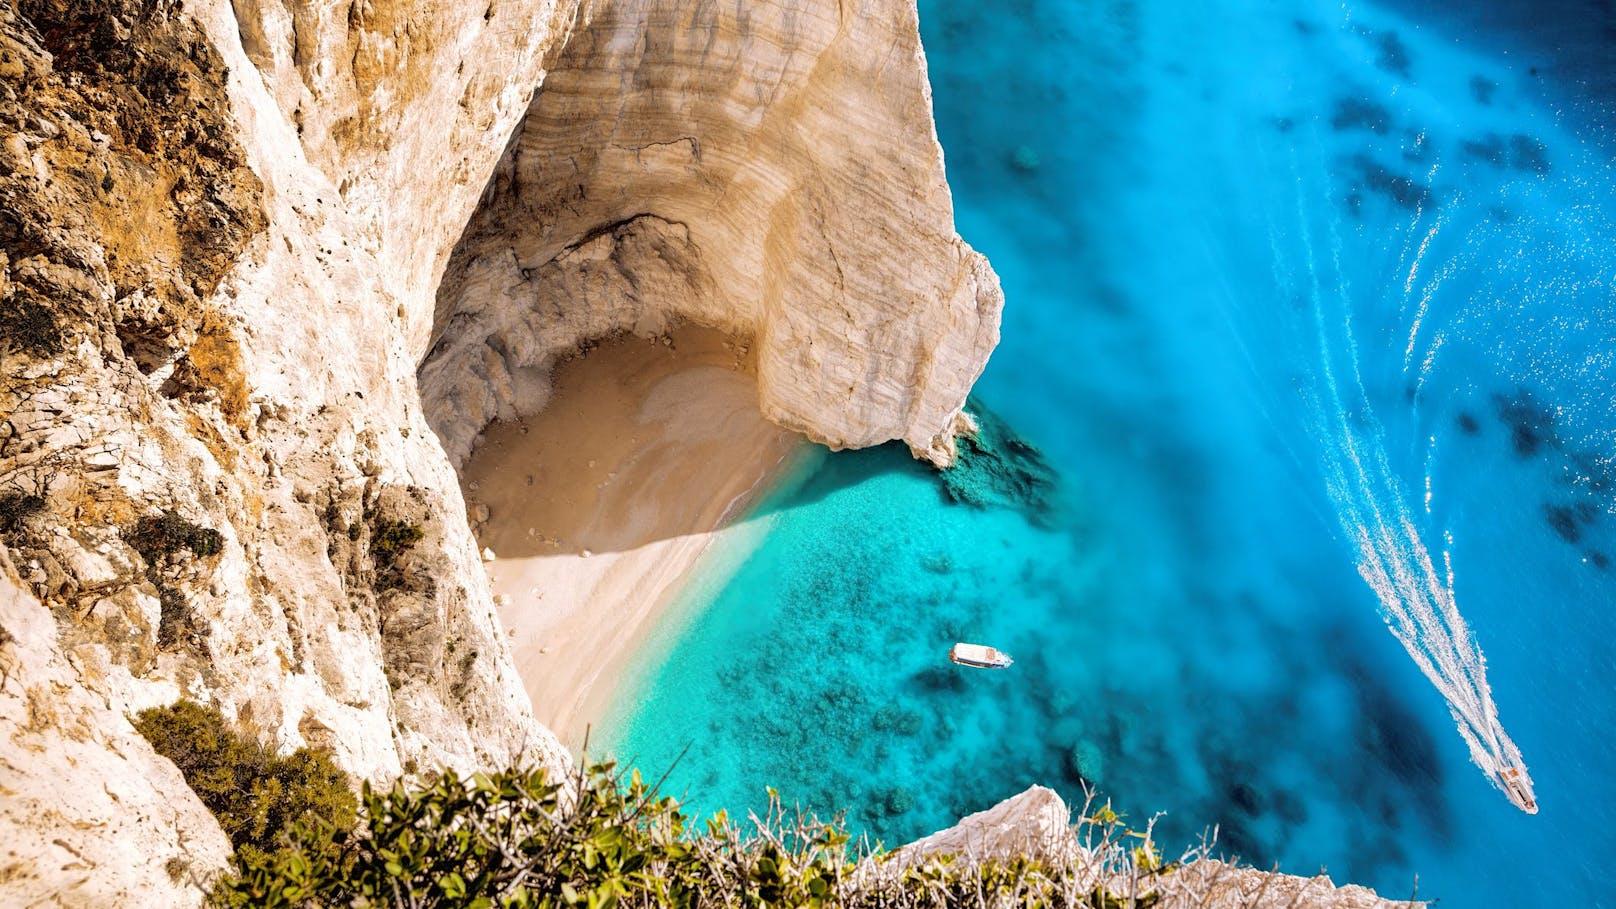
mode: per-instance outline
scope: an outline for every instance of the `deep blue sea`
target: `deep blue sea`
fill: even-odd
[[[1372,885],[1388,896],[1440,897],[1445,907],[1616,906],[1616,172],[1616,15],[1609,3],[1310,2],[1306,0],[1015,0],[1002,4],[922,0],[922,27],[960,232],[993,260],[1007,293],[1002,342],[977,389],[977,401],[1040,450],[1057,474],[1053,489],[983,507],[950,501],[934,473],[894,447],[824,456],[759,510],[767,537],[736,571],[714,575],[647,657],[626,713],[603,732],[608,748],[652,771],[681,758],[667,785],[701,810],[760,808],[767,786],[822,814],[847,806],[850,827],[895,845],[1040,782],[1081,803],[1085,780],[1136,822],[1161,811],[1159,839],[1187,844],[1216,824],[1221,849],[1255,863]],[[1541,814],[1517,811],[1476,764],[1462,726],[1486,761],[1512,739],[1535,782]],[[944,657],[956,639],[996,644],[1018,660],[1004,673],[956,669]]]

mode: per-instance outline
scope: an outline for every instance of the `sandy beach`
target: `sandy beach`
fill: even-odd
[[[769,487],[769,480],[809,447],[802,437],[765,421],[756,406],[756,386],[744,343],[710,330],[686,326],[660,342],[634,337],[613,340],[556,367],[554,396],[542,412],[520,422],[491,425],[461,475],[479,543],[497,555],[487,566],[515,657],[538,718],[575,749],[581,746],[587,726],[598,725],[634,654],[700,559]]]

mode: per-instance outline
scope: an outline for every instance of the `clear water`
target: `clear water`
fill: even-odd
[[[1158,829],[1181,843],[1218,824],[1222,848],[1254,862],[1369,884],[1392,896],[1418,892],[1456,906],[1616,905],[1616,509],[1616,117],[1609,116],[1616,23],[1595,4],[1464,6],[1245,0],[967,3],[921,2],[923,29],[961,233],[992,259],[1007,289],[1003,342],[979,387],[980,399],[1044,451],[1061,475],[1052,515],[950,504],[932,473],[893,448],[830,456],[761,510],[765,540],[678,628],[678,646],[654,650],[629,716],[605,733],[612,750],[650,769],[681,759],[668,784],[703,809],[760,807],[766,785],[821,813],[849,806],[849,825],[891,843],[934,830],[1039,781],[1080,802],[1085,779],[1134,819],[1166,811]],[[1476,765],[1447,703],[1477,699],[1475,666],[1422,671],[1410,654],[1433,653],[1431,635],[1468,636],[1482,651],[1496,717],[1529,765],[1543,810],[1532,818],[1513,808]],[[992,642],[1018,658],[1008,672],[958,670],[943,659],[953,640]],[[1388,632],[1388,620],[1413,616],[1409,648]]]

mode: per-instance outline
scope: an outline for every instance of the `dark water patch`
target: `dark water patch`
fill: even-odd
[[[967,690],[967,684],[962,672],[950,666],[934,666],[922,670],[911,677],[912,684],[921,692],[927,694],[961,693]],[[948,635],[944,637],[957,637],[957,635]]]
[[[1610,557],[1604,552],[1597,550],[1587,550],[1586,557],[1590,564],[1594,567],[1602,571],[1609,569],[1611,562]]]
[[[1466,157],[1484,162],[1495,167],[1504,167],[1507,153],[1504,138],[1496,133],[1491,133],[1479,139],[1461,141],[1461,151]]]
[[[1308,813],[1305,800],[1299,797],[1288,789],[1280,788],[1271,793],[1274,814],[1287,824],[1292,825],[1300,825],[1306,822],[1308,818]]]
[[[1048,526],[1051,520],[1057,475],[1036,446],[1017,435],[1011,427],[974,397],[966,404],[978,424],[977,433],[960,438],[958,458],[953,466],[939,472],[944,494],[950,501],[977,507],[1007,507],[1017,509],[1039,526]]]
[[[1104,753],[1096,743],[1086,738],[1079,737],[1062,748],[1060,755],[1060,766],[1065,772],[1067,780],[1078,788],[1097,789],[1104,785]]]
[[[1355,697],[1354,741],[1363,760],[1341,770],[1342,796],[1360,801],[1369,810],[1377,810],[1382,829],[1392,832],[1417,823],[1436,842],[1446,844],[1453,836],[1451,814],[1442,794],[1445,774],[1434,735],[1393,688],[1348,645],[1327,651],[1342,678],[1351,683]]]
[[[1301,19],[1293,19],[1292,26],[1298,34],[1310,37],[1318,33],[1319,29],[1317,25]]]
[[[1447,0],[1384,0],[1393,9],[1436,26],[1462,50],[1493,55],[1506,65],[1525,66],[1527,75],[1545,80],[1544,88],[1559,96],[1555,101],[1571,100],[1584,116],[1607,127],[1616,122],[1616,66],[1611,66],[1612,47],[1616,47],[1616,4],[1608,0],[1482,0],[1456,4]],[[1493,86],[1477,89],[1478,82],[1487,83],[1478,76],[1471,80],[1472,95],[1482,104],[1491,103]],[[1607,143],[1616,139],[1606,128],[1588,137]]]
[[[1547,174],[1551,168],[1545,144],[1536,138],[1522,134],[1513,134],[1509,141],[1509,163],[1514,169],[1538,174]]]
[[[1274,864],[1254,832],[1237,819],[1237,812],[1227,810],[1218,815],[1220,822],[1218,833],[1217,850],[1232,859],[1238,859],[1244,863],[1263,868],[1270,867]]]
[[[1389,689],[1366,676],[1359,679],[1359,738],[1366,751],[1374,756],[1401,781],[1415,788],[1431,788],[1439,785],[1443,774],[1434,739],[1428,734],[1413,712],[1392,695]]]
[[[1483,162],[1497,168],[1509,168],[1519,171],[1541,175],[1549,172],[1552,168],[1545,143],[1531,136],[1518,133],[1507,138],[1497,133],[1489,133],[1480,138],[1461,142],[1461,151],[1466,157]]]
[[[1030,175],[1036,172],[1041,165],[1041,160],[1037,152],[1028,145],[1019,145],[1010,152],[1008,159],[1012,169],[1024,175]]]
[[[1490,106],[1498,88],[1498,84],[1494,81],[1479,75],[1475,75],[1469,81],[1469,87],[1472,98],[1479,104],[1485,106]]]
[[[1359,34],[1370,40],[1377,50],[1375,65],[1384,71],[1405,79],[1411,77],[1412,57],[1408,47],[1395,31],[1381,31],[1360,27]]]
[[[1364,191],[1373,192],[1410,211],[1418,211],[1431,206],[1434,197],[1431,189],[1406,175],[1395,172],[1366,155],[1354,155],[1348,162],[1357,172],[1357,183],[1348,195],[1348,206],[1354,215],[1359,214]]]
[[[1391,129],[1393,118],[1388,108],[1376,102],[1360,97],[1343,97],[1337,99],[1331,119],[1331,126],[1337,131],[1365,130],[1378,134],[1387,134]]]
[[[1546,448],[1559,448],[1561,444],[1556,431],[1556,419],[1553,411],[1541,404],[1531,392],[1521,389],[1512,396],[1493,394],[1492,399],[1499,418],[1509,431],[1511,448],[1519,459],[1533,458]]]
[[[1576,545],[1582,541],[1586,532],[1594,526],[1600,514],[1597,508],[1588,502],[1584,501],[1569,505],[1548,503],[1543,506],[1543,513],[1545,521],[1558,537],[1567,544]]]
[[[1226,798],[1242,812],[1251,816],[1261,816],[1265,810],[1264,800],[1260,793],[1247,782],[1239,781],[1229,787],[1226,793]]]
[[[1462,433],[1473,436],[1478,434],[1480,430],[1480,423],[1474,415],[1467,411],[1462,411],[1455,417],[1455,424]]]

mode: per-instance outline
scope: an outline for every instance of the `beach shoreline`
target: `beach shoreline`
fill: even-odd
[[[775,485],[815,448],[804,437],[766,421],[759,410],[747,342],[704,328],[684,327],[659,340],[630,336],[605,342],[583,356],[560,363],[553,373],[554,392],[546,407],[533,417],[490,425],[462,473],[463,489],[479,544],[495,555],[486,565],[503,625],[537,717],[576,753],[583,748],[587,731],[602,724],[652,633],[710,553],[758,536],[746,519]]]

